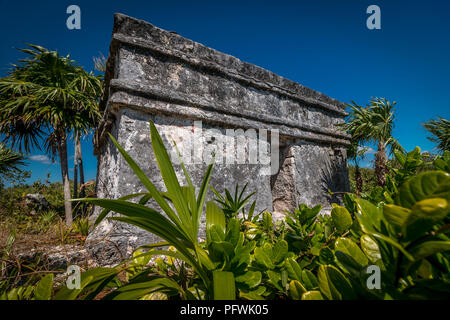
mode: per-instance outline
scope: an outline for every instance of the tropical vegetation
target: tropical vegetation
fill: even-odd
[[[247,210],[250,198],[236,188],[234,198],[228,190],[223,196],[216,192],[216,201],[205,201],[213,165],[208,167],[201,185],[196,190],[183,163],[182,167],[188,185],[181,186],[161,138],[151,122],[152,145],[167,192],[159,191],[124,149],[111,137],[113,142],[130,167],[148,190],[115,200],[91,198],[78,199],[104,208],[94,224],[98,225],[105,218],[134,225],[160,237],[162,242],[138,248],[131,258],[112,268],[99,267],[82,272],[80,289],[70,289],[64,284],[54,288],[54,276],[49,274],[33,285],[18,287],[3,293],[2,299],[94,299],[103,291],[102,300],[138,299],[184,299],[193,300],[216,299],[284,299],[307,300],[378,299],[448,299],[450,295],[450,241],[449,237],[450,165],[450,151],[432,161],[437,170],[420,171],[425,166],[418,148],[408,153],[396,150],[394,154],[399,164],[398,168],[391,168],[384,187],[379,186],[371,193],[361,197],[348,193],[343,196],[343,205],[334,204],[330,215],[320,215],[321,206],[310,207],[303,205],[280,221],[274,221],[270,212],[254,213],[254,201]],[[201,215],[204,210],[206,215],[206,235],[199,241]],[[157,202],[162,211],[145,206],[151,198]],[[110,211],[119,212],[121,216],[107,217]],[[128,201],[138,197],[139,202]]]
[[[20,149],[29,152],[32,148],[41,149],[41,139],[46,150],[54,160],[58,155],[60,163],[65,200],[69,200],[71,196],[67,152],[67,144],[72,134],[78,143],[80,136],[86,135],[95,127],[100,115],[98,108],[98,100],[102,92],[102,78],[88,73],[67,56],[60,56],[56,51],[52,51],[36,45],[29,45],[29,48],[19,50],[28,56],[14,65],[8,76],[0,78],[0,131],[4,136],[6,141],[10,141],[12,146],[18,145]],[[70,226],[72,222],[72,210],[70,201],[65,201],[66,224]]]

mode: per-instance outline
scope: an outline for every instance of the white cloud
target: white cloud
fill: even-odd
[[[39,162],[43,164],[50,164],[52,163],[50,159],[45,155],[33,155],[29,157],[29,159],[35,161]]]
[[[377,151],[373,149],[373,148],[365,146],[358,146],[358,151],[360,151],[364,148],[367,148],[367,150],[365,154],[375,154],[376,152]]]

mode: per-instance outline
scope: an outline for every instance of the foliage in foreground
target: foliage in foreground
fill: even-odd
[[[82,273],[80,290],[70,290],[63,284],[52,293],[52,276],[48,275],[32,288],[16,288],[14,293],[4,293],[2,298],[53,299],[92,299],[106,289],[109,293],[101,298],[106,300],[135,299],[273,299],[317,300],[366,299],[450,299],[450,238],[449,208],[450,196],[449,153],[434,161],[439,170],[415,173],[415,153],[397,155],[401,164],[385,188],[379,188],[363,199],[351,194],[344,194],[344,206],[334,204],[330,216],[320,216],[321,206],[311,208],[303,204],[293,212],[288,212],[284,221],[273,221],[270,212],[263,212],[260,219],[255,219],[253,203],[246,215],[244,209],[249,199],[236,189],[234,197],[227,191],[224,197],[216,193],[217,201],[223,208],[212,202],[205,202],[212,166],[208,167],[198,194],[182,164],[188,186],[180,186],[161,138],[151,122],[152,145],[167,191],[159,192],[133,160],[113,138],[115,145],[149,192],[130,195],[119,200],[99,199],[82,200],[105,208],[96,221],[95,226],[111,211],[118,212],[121,216],[107,218],[135,225],[162,238],[164,242],[143,247],[136,251],[132,258],[113,268],[95,268]],[[199,241],[200,218],[205,207],[206,215],[206,240]],[[151,197],[156,201],[166,215],[145,206]],[[134,197],[141,197],[138,203],[126,201]],[[151,256],[157,258],[150,264]],[[126,279],[118,276],[125,273]]]

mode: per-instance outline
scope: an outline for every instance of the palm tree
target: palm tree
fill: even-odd
[[[387,164],[388,159],[386,152],[387,148],[393,149],[402,149],[398,142],[393,138],[392,133],[395,118],[394,111],[395,102],[390,102],[383,98],[373,98],[366,107],[359,106],[354,101],[350,106],[350,112],[346,123],[342,125],[355,140],[361,143],[372,142],[377,144],[377,151],[375,155],[375,172],[378,185],[384,187],[386,183],[386,175],[389,170]]]
[[[73,182],[74,180],[73,187],[73,198],[79,198],[77,197],[83,198],[85,195],[85,187],[84,172],[82,156],[80,137],[78,133],[75,137],[74,161],[74,177]],[[80,192],[78,195],[78,175],[79,173],[80,181],[79,179],[80,185]]]
[[[361,147],[359,143],[355,140],[353,138],[350,145],[347,149],[347,158],[354,161],[355,163],[355,173],[356,195],[360,195],[362,191],[363,187],[363,181],[359,165],[359,161],[363,159],[364,159],[365,155],[369,148],[365,147]]]
[[[437,148],[443,152],[450,149],[450,121],[440,116],[438,120],[430,120],[422,125],[434,136],[427,138],[431,141],[438,144]]]
[[[82,68],[76,65],[68,56],[64,57],[59,55],[56,51],[50,51],[42,47],[30,44],[30,49],[21,49],[20,51],[29,55],[24,59],[20,60],[18,65],[14,65],[8,76],[0,79],[0,132],[6,135],[4,140],[8,140],[29,152],[33,148],[41,149],[40,141],[44,139],[44,147],[53,160],[59,155],[64,192],[66,224],[71,226],[72,220],[71,202],[67,201],[71,198],[68,169],[67,148],[67,142],[74,135],[86,135],[94,128],[100,116],[98,108],[98,99],[102,92],[102,83],[101,78],[87,72]]]
[[[14,178],[24,171],[19,167],[26,165],[25,163],[26,157],[21,153],[11,149],[7,147],[4,144],[0,143],[0,190],[4,185],[2,180],[7,179],[9,180]]]

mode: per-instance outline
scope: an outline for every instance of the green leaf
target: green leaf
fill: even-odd
[[[100,292],[119,272],[117,269],[113,268],[97,267],[99,268],[94,268],[81,273],[80,289],[68,289],[65,282],[62,284],[59,291],[54,295],[54,300],[73,300],[79,295],[83,293],[89,292],[86,298],[89,299],[93,299],[98,292]]]
[[[288,274],[290,278],[296,280],[301,281],[302,277],[302,270],[299,265],[294,259],[290,258],[288,258],[285,263],[285,264]]]
[[[121,200],[100,199],[92,198],[87,198],[81,200],[103,207],[115,212],[122,214],[130,218],[123,220],[126,221],[141,221],[140,225],[142,228],[155,234],[170,242],[175,238],[186,239],[186,238],[173,223],[170,222],[166,217],[154,210],[143,205],[133,203]],[[115,218],[108,218],[114,220],[125,219],[113,217]]]
[[[420,260],[437,253],[446,251],[450,250],[450,241],[428,241],[421,243],[411,248],[409,251],[414,258],[414,262]]]
[[[181,229],[183,229],[180,220],[173,210],[166,201],[161,194],[145,174],[143,171],[136,163],[132,158],[120,145],[115,139],[112,135],[109,135],[111,140],[117,148],[118,150],[127,162],[130,167],[146,188],[154,199],[172,221]]]
[[[362,230],[366,233],[376,231],[380,231],[381,227],[381,222],[383,219],[382,210],[374,205],[370,202],[366,200],[362,199],[355,199],[357,209],[355,213]]]
[[[377,242],[370,237],[369,235],[365,234],[366,235],[362,235],[360,240],[361,248],[371,262],[374,263],[382,259],[379,247]]]
[[[284,261],[285,258],[288,252],[288,243],[284,240],[280,240],[275,243],[273,248],[272,251],[272,260],[274,264],[278,264]]]
[[[235,297],[236,292],[235,285],[235,280],[234,276],[232,272],[220,271],[213,271],[213,282],[214,300],[235,300],[236,296]]]
[[[334,260],[335,257],[333,251],[328,247],[324,247],[320,249],[319,256],[319,262],[322,264],[332,264]]]
[[[366,266],[368,264],[368,260],[364,253],[361,250],[353,241],[347,238],[341,238],[343,237],[336,239],[335,246],[335,251],[340,251],[350,256],[351,257],[362,267]]]
[[[219,253],[223,255],[224,255],[225,259],[230,260],[234,254],[234,247],[230,242],[224,241],[220,241],[222,242],[211,242],[210,245],[210,250],[215,252],[216,254]]]
[[[308,291],[303,287],[303,285],[297,280],[292,280],[289,284],[289,291],[290,297],[294,300],[301,300],[303,294]]]
[[[302,272],[301,281],[307,290],[313,290],[313,289],[318,287],[318,281],[316,277],[310,270],[306,269],[305,268]]]
[[[235,218],[231,218],[228,222],[227,226],[226,239],[226,240],[230,242],[235,246],[237,245],[239,240],[240,234],[240,222],[236,219]]]
[[[169,278],[158,278],[148,281],[138,282],[125,285],[117,289],[105,298],[105,300],[135,300],[139,299],[148,294],[155,292],[179,292],[183,294],[184,292],[178,284],[173,280]]]
[[[49,274],[45,276],[38,282],[38,283],[34,292],[35,299],[38,300],[49,300],[51,299],[53,283],[54,276],[53,274]]]
[[[399,205],[406,208],[412,208],[415,203],[427,198],[434,197],[439,197],[450,201],[450,190],[449,186],[450,182],[450,175],[441,171],[428,171],[419,174],[403,183],[399,189],[399,192],[395,200],[395,204]]]
[[[352,224],[353,223],[352,218],[350,214],[346,208],[339,206],[337,206],[332,209],[331,214],[332,220],[335,227],[339,234],[341,234],[348,230]]]
[[[383,207],[383,212],[384,216],[389,223],[394,226],[398,228],[402,226],[410,214],[411,210],[398,206],[392,204],[388,204]]]
[[[431,198],[429,199],[425,199],[418,202],[413,206],[411,212],[405,220],[402,226],[402,232],[406,241],[415,240],[431,229],[435,224],[443,220],[449,213],[448,203],[445,199],[437,198]]]
[[[284,291],[280,284],[279,284],[282,279],[282,277],[280,273],[272,270],[267,270],[267,272],[266,272],[269,278],[270,283],[275,286],[278,290],[283,291]]]
[[[185,198],[169,156],[162,140],[152,120],[150,122],[151,140],[153,149],[160,171],[162,177],[168,192],[181,222],[182,223],[181,228],[190,236],[190,240],[195,243],[197,242],[197,237],[198,229],[195,229],[188,206],[187,202]]]
[[[271,269],[275,267],[272,261],[272,247],[270,244],[266,243],[263,247],[256,247],[254,251],[254,255],[257,262],[262,265],[266,267],[267,269]]]
[[[349,281],[345,277],[338,269],[333,266],[329,265],[320,265],[319,268],[318,275],[319,287],[322,294],[330,300],[355,299],[355,295]]]
[[[362,269],[361,264],[356,261],[353,257],[341,251],[336,251],[335,256],[336,254],[337,264],[343,271],[348,273],[350,275],[355,278],[359,278]]]
[[[139,202],[140,204],[144,204],[150,199],[151,195],[147,193],[136,193],[128,195],[118,198],[118,200],[128,200],[134,198],[134,197],[143,196]],[[99,215],[98,216],[94,224],[94,228],[106,217],[111,210],[107,209],[103,209]],[[142,203],[140,202],[144,202],[145,200],[145,203]]]
[[[322,294],[321,295],[320,291],[308,291],[304,293],[303,294],[301,299],[304,300],[324,300]]]
[[[215,225],[220,228],[220,229],[224,235],[225,233],[226,227],[225,216],[222,209],[215,203],[212,201],[208,201],[206,205],[206,228],[207,230],[211,228],[211,226]]]
[[[373,238],[383,241],[390,244],[403,253],[408,260],[413,261],[413,257],[408,253],[402,245],[395,240],[389,237],[379,233],[375,232],[368,232],[368,236],[369,235]]]
[[[240,276],[236,277],[236,283],[245,285],[249,288],[253,288],[257,286],[261,283],[262,277],[262,275],[260,271],[247,271],[247,272]]]

